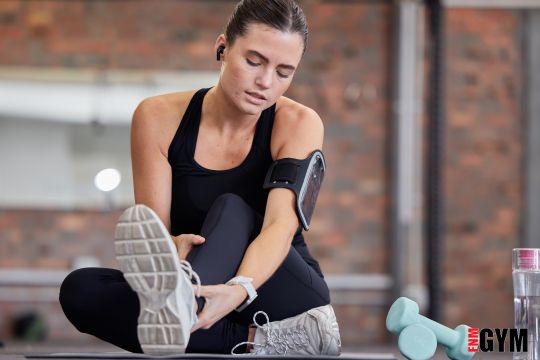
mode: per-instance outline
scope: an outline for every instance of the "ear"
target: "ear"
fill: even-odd
[[[214,50],[217,56],[217,60],[219,61],[224,59],[224,50],[226,46],[226,39],[224,34],[220,34],[215,41]]]

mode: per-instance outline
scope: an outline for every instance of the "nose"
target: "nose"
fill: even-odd
[[[273,79],[273,73],[271,69],[261,69],[256,78],[256,84],[262,88],[263,89],[267,89],[271,87]]]

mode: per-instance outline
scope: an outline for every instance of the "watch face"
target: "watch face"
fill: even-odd
[[[309,165],[303,186],[300,192],[299,203],[300,211],[304,227],[308,227],[315,208],[317,198],[324,178],[325,168],[325,164],[321,155],[315,154],[312,158]]]

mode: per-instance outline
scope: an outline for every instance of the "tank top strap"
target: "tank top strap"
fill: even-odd
[[[275,110],[276,104],[273,104],[272,106],[263,111],[259,120],[261,124],[258,124],[258,130],[255,135],[254,144],[256,144],[259,149],[263,151],[264,154],[271,156],[270,148],[272,132],[275,114]]]
[[[205,94],[211,89],[209,88],[204,88],[197,91],[192,97],[186,109],[179,126],[168,149],[168,159],[171,164],[175,163],[179,153],[183,149],[190,151],[190,149],[194,149],[196,140],[194,137],[197,131],[199,125],[202,109],[202,105]]]

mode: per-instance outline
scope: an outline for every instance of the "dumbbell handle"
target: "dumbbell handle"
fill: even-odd
[[[457,331],[447,327],[428,318],[424,316],[419,314],[418,321],[422,325],[426,326],[433,331],[437,338],[437,342],[447,347],[452,347],[456,345],[459,341],[459,334]]]

